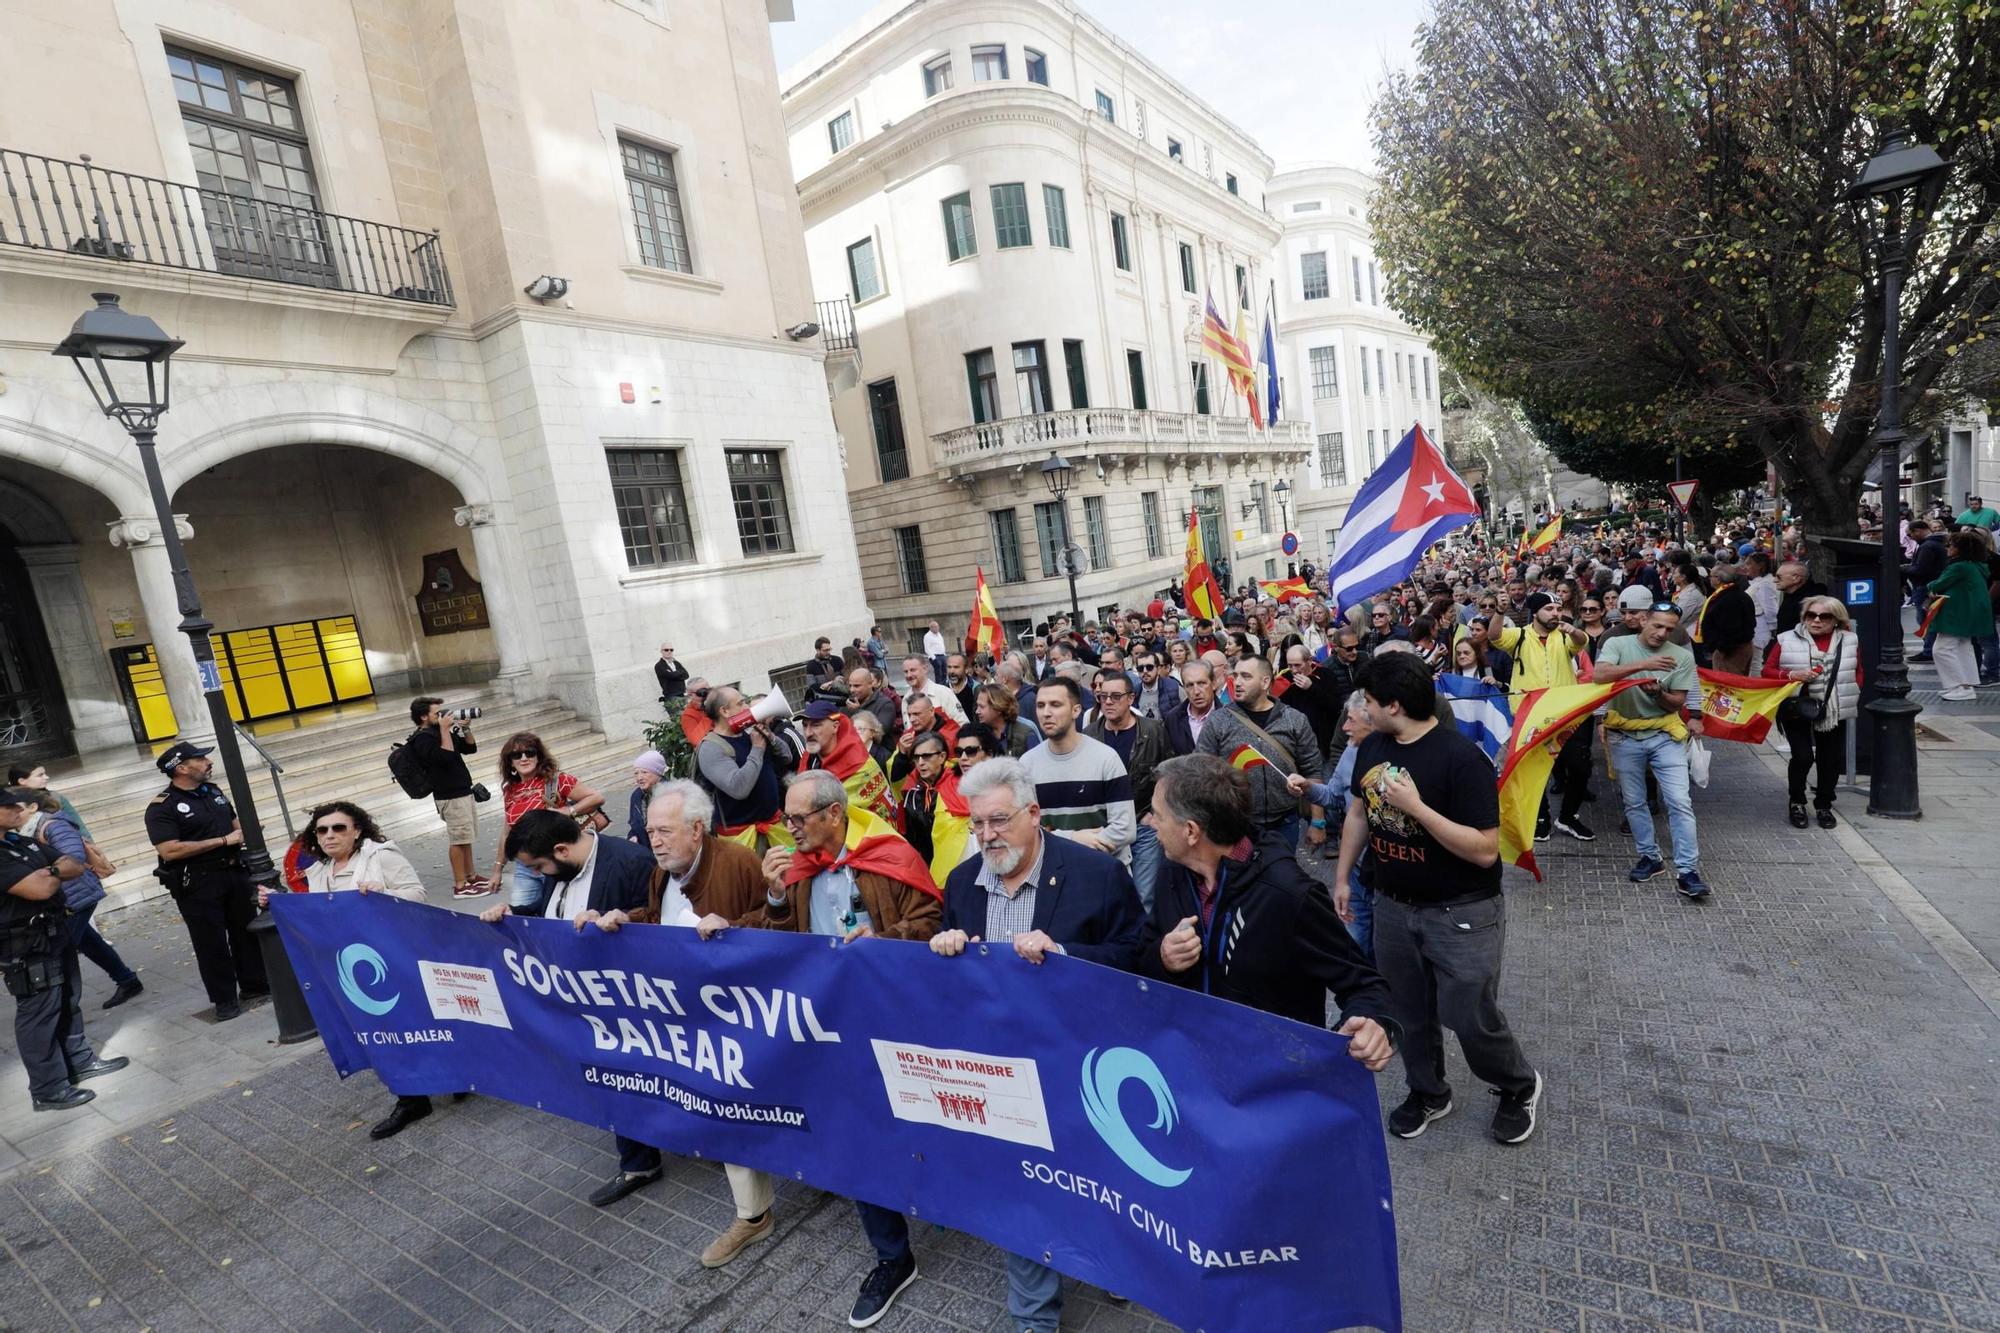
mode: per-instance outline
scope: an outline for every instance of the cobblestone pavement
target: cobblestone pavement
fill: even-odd
[[[1409,1329],[2000,1329],[2000,1022],[1828,834],[1785,826],[1782,785],[1746,750],[1722,745],[1712,786],[1697,798],[1710,903],[1683,903],[1664,880],[1628,885],[1631,850],[1605,782],[1587,815],[1603,834],[1595,844],[1545,843],[1546,885],[1509,872],[1512,939],[1502,1003],[1548,1083],[1542,1132],[1521,1148],[1500,1148],[1485,1134],[1489,1100],[1452,1053],[1460,1111],[1414,1142],[1391,1141]],[[694,1258],[732,1214],[722,1174],[708,1163],[674,1162],[665,1181],[606,1211],[583,1199],[614,1167],[606,1134],[478,1097],[380,1145],[364,1136],[388,1100],[371,1076],[340,1083],[313,1045],[198,1101],[0,1177],[0,1326],[9,1329],[838,1329],[870,1258],[849,1205],[793,1183],[779,1190],[779,1235],[716,1273]],[[924,1276],[878,1328],[1004,1330],[1004,1279],[991,1246],[919,1226],[916,1241]],[[1139,1310],[1077,1288],[1064,1327],[1101,1333],[1162,1327]],[[1380,1084],[1387,1104],[1403,1091],[1394,1065]]]

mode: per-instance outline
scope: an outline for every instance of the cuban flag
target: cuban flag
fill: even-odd
[[[1454,720],[1460,733],[1476,743],[1496,765],[1514,724],[1510,697],[1504,689],[1470,677],[1447,673],[1436,678],[1436,686],[1439,693],[1449,696]]]
[[[1454,471],[1417,423],[1365,482],[1350,507],[1339,534],[1335,556],[1327,572],[1327,585],[1338,612],[1406,579],[1428,549],[1450,531],[1475,521],[1480,512],[1469,488]]]

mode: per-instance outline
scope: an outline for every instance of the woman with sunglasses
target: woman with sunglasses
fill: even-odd
[[[1779,708],[1778,719],[1791,751],[1788,771],[1789,821],[1794,828],[1807,828],[1806,779],[1817,766],[1813,802],[1819,827],[1831,830],[1837,822],[1832,812],[1837,782],[1843,771],[1848,720],[1858,716],[1861,678],[1860,644],[1844,605],[1834,597],[1814,596],[1803,602],[1800,624],[1776,636],[1768,650],[1761,673],[1764,679],[1803,682],[1801,691]]]
[[[514,915],[542,915],[551,887],[541,875],[504,855],[508,835],[518,818],[532,810],[550,808],[598,827],[594,817],[604,803],[603,796],[570,774],[562,771],[536,734],[522,731],[509,737],[501,750],[500,775],[502,786],[503,825],[491,882],[498,885],[502,871],[511,864],[513,876],[507,904]]]
[[[308,892],[382,892],[413,901],[423,901],[427,891],[406,855],[382,834],[366,812],[351,802],[340,800],[316,806],[294,843],[313,859],[305,865],[304,876]],[[259,906],[268,903],[269,889],[259,888]]]
[[[1600,594],[1593,592],[1584,595],[1581,605],[1578,628],[1582,630],[1588,640],[1586,651],[1593,661],[1598,657],[1600,643],[1611,628],[1606,618],[1604,600]]]

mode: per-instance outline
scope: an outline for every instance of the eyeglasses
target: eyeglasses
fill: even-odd
[[[787,829],[795,831],[803,827],[807,821],[817,814],[833,808],[841,802],[830,802],[812,808],[802,815],[783,814],[780,819]]]
[[[1838,618],[1833,613],[1822,611],[1807,611],[1802,614],[1802,618],[1807,619],[1826,619],[1833,620]]]
[[[1106,691],[1100,688],[1096,693],[1100,702],[1111,701],[1128,701],[1134,696],[1128,691]]]
[[[1595,611],[1600,612],[1604,609],[1602,605],[1597,603],[1585,603],[1582,607],[1583,612],[1590,612]]]
[[[1358,652],[1358,645],[1341,643],[1336,645],[1336,651],[1345,654],[1353,654]]]
[[[538,760],[542,757],[538,752],[527,750],[521,750],[508,753],[507,758],[510,762],[526,759]]]
[[[1661,601],[1653,604],[1650,608],[1651,613],[1660,613],[1664,612],[1679,613],[1678,605],[1670,601]]]
[[[955,754],[961,758],[971,758],[983,756],[984,752],[983,747],[976,745],[956,747]]]
[[[1143,672],[1151,672],[1158,669],[1158,664],[1153,662],[1140,663],[1137,669]]]
[[[337,823],[335,824],[324,824],[316,825],[314,829],[315,834],[324,834],[351,831],[355,826],[350,823]]]
[[[946,756],[945,752],[939,748],[915,753],[914,758],[921,760],[943,760]]]
[[[994,816],[970,819],[970,826],[975,833],[997,832],[1012,822],[1026,807],[1021,807],[1003,816]]]

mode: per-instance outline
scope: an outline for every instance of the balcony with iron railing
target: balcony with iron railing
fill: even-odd
[[[1308,422],[1282,421],[1266,427],[1253,426],[1247,418],[1116,408],[1087,408],[1013,417],[946,432],[930,437],[936,466],[964,474],[1040,461],[1053,449],[1092,454],[1146,455],[1173,457],[1210,453],[1250,455],[1269,452],[1302,453],[1313,443]]]
[[[852,303],[845,297],[816,303],[817,321],[820,327],[822,344],[827,352],[858,352],[857,335]]]
[[[103,169],[88,160],[66,161],[0,147],[0,255],[30,251],[316,288],[450,310],[455,301],[438,234],[194,185]]]

